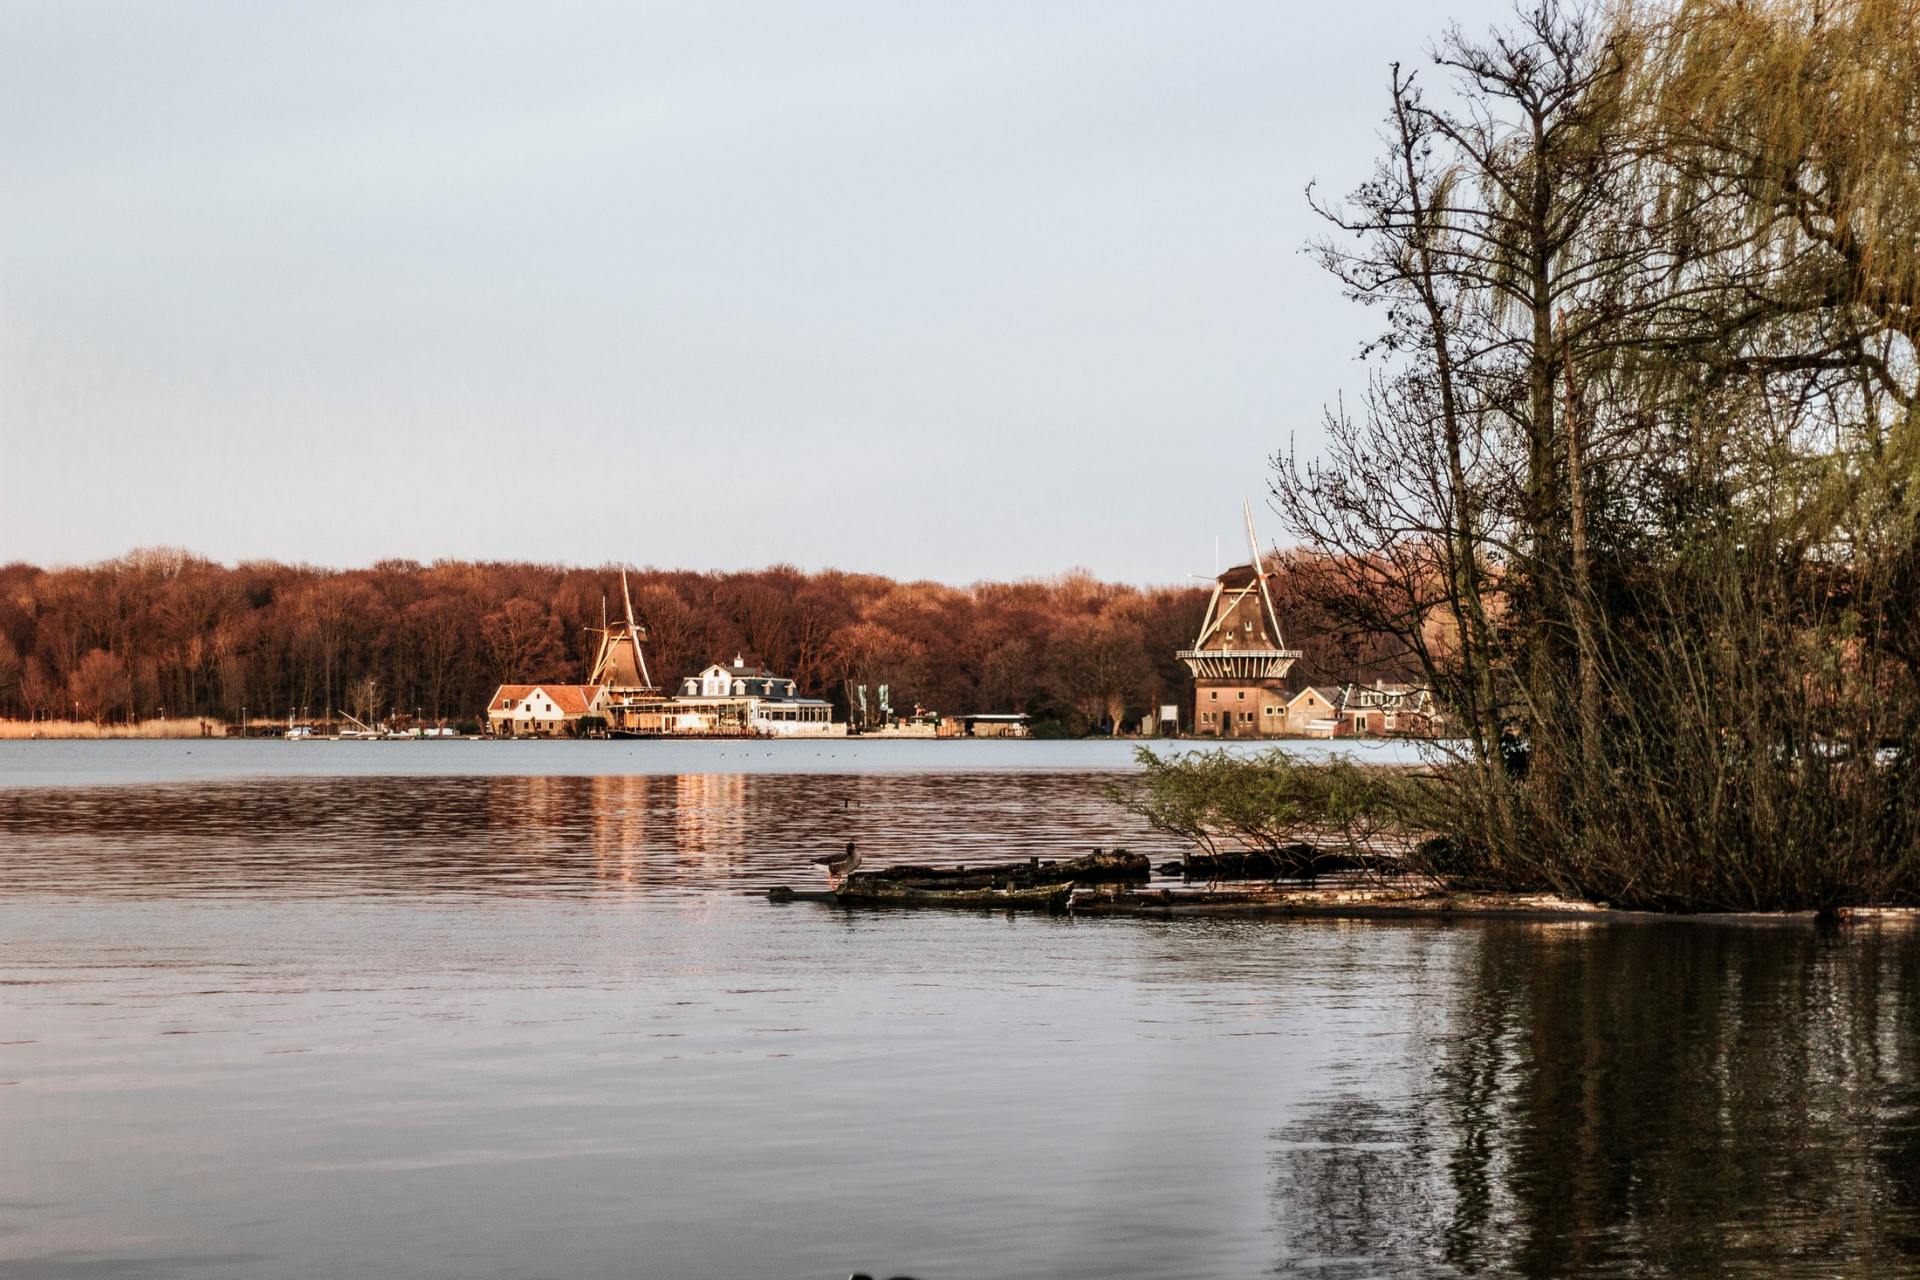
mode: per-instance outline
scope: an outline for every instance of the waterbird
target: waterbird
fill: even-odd
[[[848,840],[844,853],[828,855],[811,860],[812,865],[821,865],[828,875],[830,887],[837,889],[846,876],[859,866],[862,860],[853,840]]]

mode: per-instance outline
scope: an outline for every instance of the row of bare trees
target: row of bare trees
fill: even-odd
[[[93,718],[321,716],[344,710],[365,719],[392,715],[474,719],[497,682],[582,680],[608,600],[618,609],[621,571],[507,563],[389,562],[346,572],[262,562],[226,567],[179,551],[149,550],[78,569],[0,566],[0,716]],[[851,687],[889,685],[893,706],[949,712],[1025,710],[1074,733],[1131,722],[1162,702],[1180,702],[1185,676],[1172,654],[1191,640],[1205,599],[1199,588],[1139,589],[1072,574],[1048,580],[954,587],[858,574],[777,568],[721,574],[646,570],[632,573],[633,603],[650,631],[649,661],[656,678],[670,679],[738,654],[793,676],[804,691],[845,703]],[[1311,614],[1296,624],[1326,674],[1343,676],[1372,651],[1332,633],[1316,637]]]
[[[1391,72],[1383,154],[1373,175],[1343,202],[1315,201],[1336,232],[1318,247],[1322,264],[1383,319],[1364,403],[1329,414],[1330,452],[1279,458],[1275,500],[1319,563],[1335,570],[1325,601],[1353,625],[1399,636],[1469,732],[1469,750],[1449,773],[1458,836],[1494,871],[1638,906],[1827,906],[1920,888],[1920,319],[1920,4],[1913,0],[1651,0],[1603,5],[1547,0],[1483,39],[1447,33],[1426,68]]]

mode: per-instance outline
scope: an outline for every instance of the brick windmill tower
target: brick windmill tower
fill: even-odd
[[[1260,737],[1278,734],[1284,726],[1287,697],[1283,679],[1302,652],[1287,648],[1271,596],[1249,504],[1242,503],[1251,561],[1219,573],[1200,630],[1191,647],[1177,653],[1193,677],[1195,700],[1192,728],[1198,734],[1225,737]]]

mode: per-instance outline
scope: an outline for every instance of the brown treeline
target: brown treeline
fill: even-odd
[[[320,718],[341,709],[366,719],[394,716],[457,721],[477,720],[498,682],[583,680],[603,611],[620,616],[620,567],[579,568],[523,563],[390,561],[348,571],[260,561],[227,566],[172,549],[148,549],[98,564],[50,570],[18,563],[0,567],[0,717],[75,717],[105,722],[162,717]],[[895,710],[1024,711],[1058,732],[1085,733],[1135,721],[1161,702],[1184,702],[1185,674],[1173,653],[1190,643],[1206,602],[1206,585],[1145,588],[1101,581],[1078,571],[1050,579],[953,586],[831,570],[810,573],[777,566],[729,574],[647,569],[629,572],[635,610],[650,632],[647,656],[655,681],[664,684],[737,653],[795,678],[804,692],[846,705],[852,688],[887,684]],[[1395,673],[1380,642],[1324,626],[1296,569],[1276,576],[1276,602],[1289,626],[1288,642],[1307,651],[1295,672],[1302,683]]]

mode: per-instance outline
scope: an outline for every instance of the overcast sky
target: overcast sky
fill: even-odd
[[[1302,194],[1310,179],[1345,192],[1373,162],[1389,62],[1418,60],[1447,15],[1480,29],[1507,9],[1504,0],[1192,3],[472,3],[9,3],[0,19],[0,558],[71,564],[161,543],[227,560],[274,558],[342,565],[441,556],[735,569],[782,562],[966,582],[1087,568],[1114,579],[1160,583],[1211,570],[1215,534],[1235,549],[1241,497],[1262,492],[1268,456],[1292,436],[1313,443],[1321,405],[1364,381],[1354,352],[1378,319],[1346,301],[1300,250],[1317,229]]]

